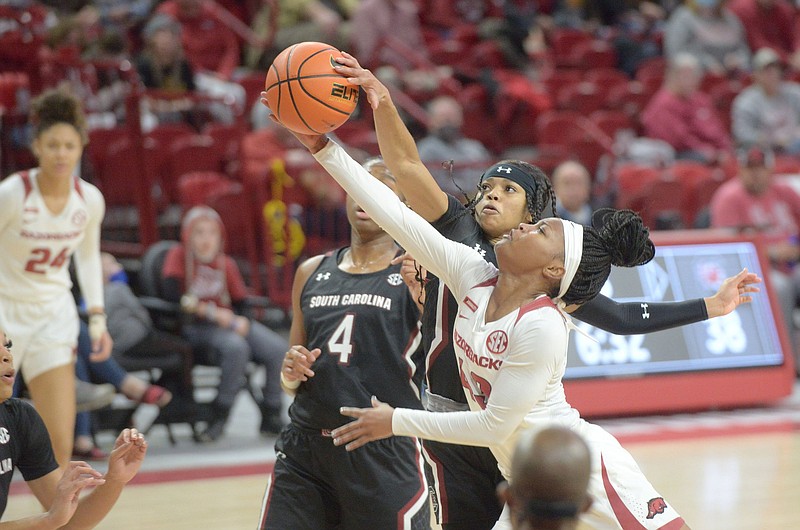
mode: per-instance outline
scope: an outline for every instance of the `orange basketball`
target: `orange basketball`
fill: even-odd
[[[334,46],[318,42],[304,42],[287,47],[275,59],[269,69],[265,84],[267,100],[272,111],[285,126],[296,132],[307,134],[324,134],[334,130],[346,121],[355,109],[358,101],[359,87],[348,83],[343,76],[335,72],[333,68],[335,64],[334,57],[341,54]]]

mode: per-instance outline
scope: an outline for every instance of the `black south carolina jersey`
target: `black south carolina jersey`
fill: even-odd
[[[434,275],[428,272],[428,280],[425,286],[426,292],[426,308],[422,316],[422,325],[423,347],[426,354],[425,366],[428,391],[458,402],[466,403],[466,399],[460,378],[453,345],[453,328],[457,312],[457,303],[447,287]],[[441,234],[451,240],[460,242],[471,247],[488,262],[497,265],[494,246],[488,240],[472,214],[454,196],[449,196],[449,202],[447,212],[432,224]],[[427,310],[435,300],[435,309]]]
[[[300,298],[307,338],[306,346],[309,350],[320,348],[322,352],[312,367],[316,375],[300,386],[289,410],[290,418],[298,427],[316,430],[334,429],[350,420],[339,413],[340,406],[369,407],[371,395],[395,407],[421,408],[420,393],[424,355],[419,328],[419,312],[400,274],[400,265],[394,265],[382,271],[364,274],[353,274],[340,270],[338,265],[347,249],[342,248],[326,256],[305,284]]]
[[[14,468],[18,468],[26,481],[38,479],[56,469],[57,465],[50,443],[49,435],[42,419],[32,406],[26,402],[15,398],[11,398],[0,404],[0,518],[5,510]]]

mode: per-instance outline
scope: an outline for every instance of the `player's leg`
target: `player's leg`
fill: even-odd
[[[438,522],[444,530],[477,530],[493,528],[500,515],[502,507],[497,498],[496,491],[497,485],[504,480],[493,455],[489,449],[428,441],[423,441],[432,501]]]
[[[71,459],[74,440],[74,428],[76,416],[75,372],[74,359],[79,331],[79,321],[73,297],[69,292],[62,297],[48,304],[39,305],[40,314],[27,317],[39,327],[31,337],[24,359],[20,366],[32,400],[48,429],[57,463],[63,470]]]
[[[424,472],[424,462],[418,441],[407,437],[395,437],[373,442],[352,452],[347,452],[341,447],[334,447],[326,472],[332,483],[334,476],[337,495],[342,507],[342,527],[351,530],[395,529],[404,530],[429,529],[431,520],[429,498]],[[332,447],[331,439],[322,440]]]
[[[321,530],[338,528],[341,514],[332,489],[318,473],[319,460],[327,457],[327,451],[317,454],[311,440],[322,436],[303,432],[291,425],[282,431],[275,444],[276,459],[272,475],[263,499],[259,524],[259,530]],[[332,448],[333,443],[327,439]]]
[[[584,422],[578,431],[584,437],[592,451],[592,473],[589,486],[589,492],[594,501],[589,511],[581,516],[581,522],[597,528],[640,528],[650,530],[669,528],[680,530],[688,528],[678,512],[657,491],[647,479],[630,453],[622,447],[612,435],[598,426]]]
[[[56,460],[61,468],[65,468],[71,458],[74,439],[74,428],[76,415],[74,366],[70,363],[50,369],[26,381],[33,403],[42,418],[50,436]],[[65,396],[72,396],[72,399],[65,399]]]

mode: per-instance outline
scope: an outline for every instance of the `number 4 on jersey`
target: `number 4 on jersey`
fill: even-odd
[[[34,248],[31,252],[31,257],[26,263],[25,270],[37,274],[46,274],[46,267],[59,268],[66,263],[69,256],[68,251],[69,249],[65,247],[51,260],[51,249],[44,247]]]
[[[329,353],[333,355],[339,355],[339,364],[349,364],[349,358],[353,351],[352,337],[355,314],[348,313],[344,317],[333,333],[327,344]]]

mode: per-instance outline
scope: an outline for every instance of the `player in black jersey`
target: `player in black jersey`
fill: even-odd
[[[125,429],[118,437],[108,461],[108,472],[104,475],[82,461],[69,462],[62,471],[57,465],[51,443],[44,422],[34,407],[25,401],[11,397],[16,373],[11,352],[11,342],[6,336],[4,330],[0,330],[0,518],[5,510],[14,469],[19,469],[25,481],[46,512],[6,523],[16,528],[56,529],[71,523],[71,527],[94,528],[112,508],[126,483],[134,477],[140,468],[147,449],[147,443],[142,435],[134,429]],[[87,495],[80,495],[87,486],[94,489]]]
[[[334,446],[328,432],[349,420],[339,414],[339,407],[353,403],[369,407],[372,396],[396,406],[421,408],[420,393],[423,370],[418,307],[401,278],[399,265],[390,264],[402,250],[348,197],[347,213],[351,228],[351,246],[311,258],[299,266],[293,285],[293,319],[290,332],[290,345],[281,370],[282,386],[295,398],[288,411],[291,421],[276,440],[276,464],[264,498],[260,522],[261,529],[406,529],[430,527],[429,500],[420,445],[415,438],[399,437],[372,444],[363,452],[350,452]],[[364,165],[373,175],[392,188],[396,183],[380,159],[372,159]]]
[[[447,237],[472,247],[488,261],[496,264],[493,248],[494,243],[520,223],[534,223],[555,210],[555,199],[549,179],[539,168],[518,160],[505,160],[492,166],[481,175],[476,199],[465,205],[443,192],[420,159],[413,138],[403,123],[391,99],[388,89],[369,71],[361,68],[352,56],[343,53],[342,65],[337,71],[365,89],[373,111],[378,141],[387,166],[397,178],[397,186],[413,209]],[[497,484],[503,481],[494,457],[488,449],[425,441],[423,445],[431,473],[432,506],[437,510],[437,519],[446,530],[466,529],[475,530],[492,528],[501,512],[495,493]],[[425,302],[422,320],[423,343],[426,353],[426,409],[436,411],[468,410],[452,344],[452,333],[457,304],[447,287],[430,275],[425,284]],[[724,306],[738,297],[737,282],[727,282],[715,296],[681,302],[648,304],[649,316],[643,319],[640,302],[621,304],[601,295],[582,306],[570,306],[566,308],[576,318],[612,333],[625,335],[647,333],[687,324],[724,314]],[[745,284],[755,281],[755,274],[748,274],[743,280]]]

